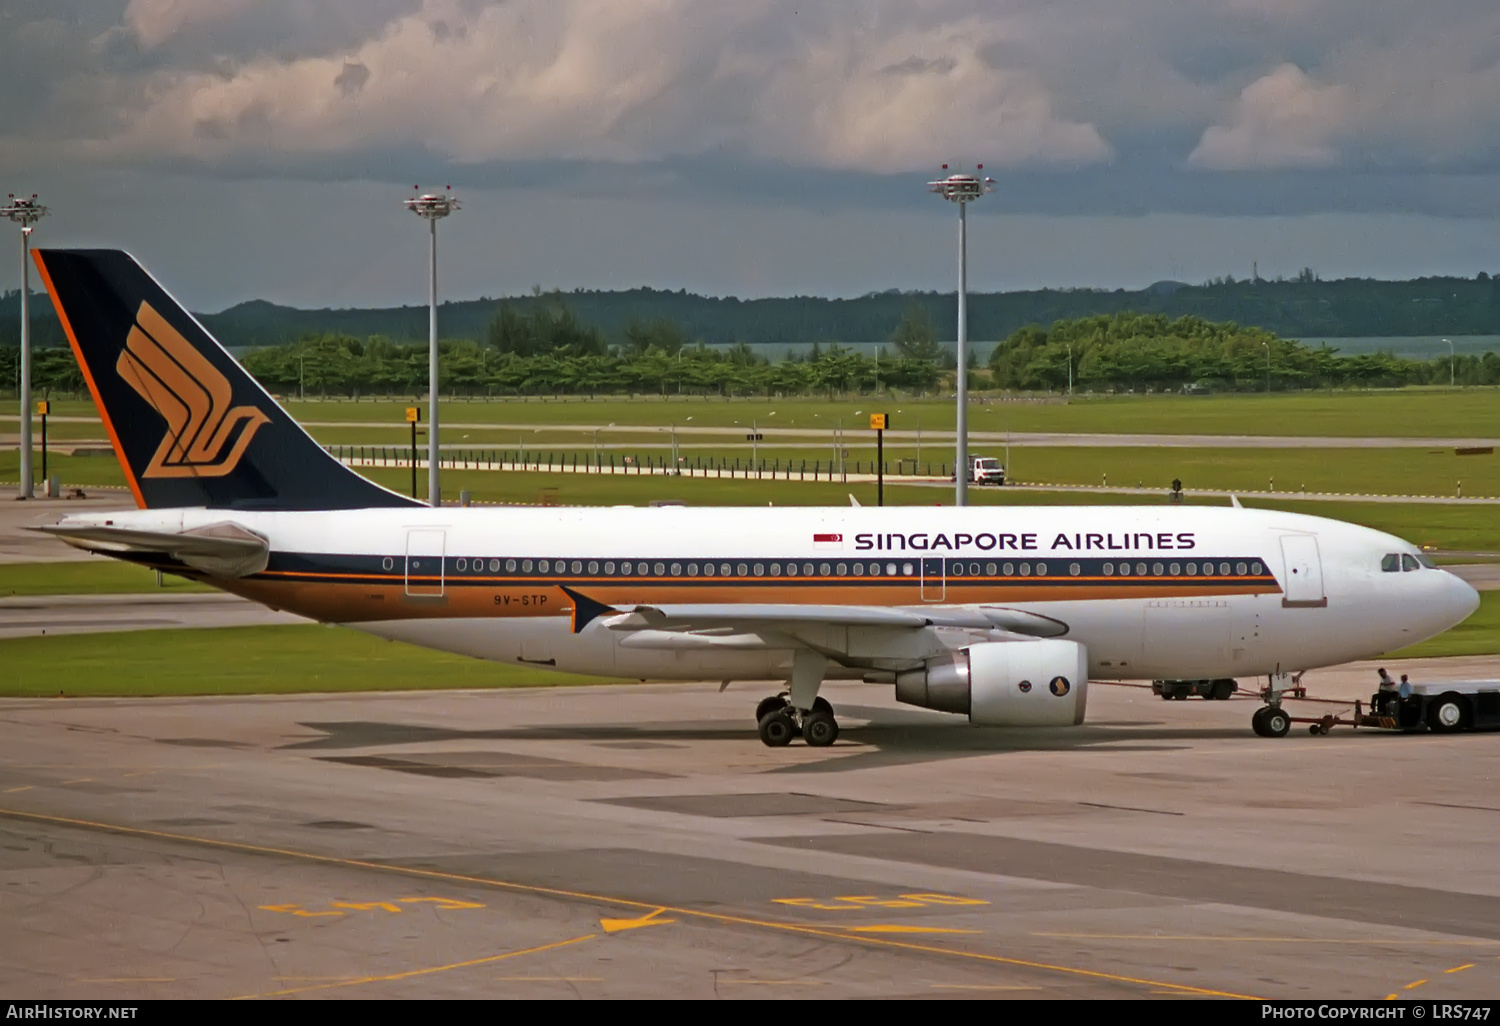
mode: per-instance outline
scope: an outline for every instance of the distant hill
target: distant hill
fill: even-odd
[[[970,335],[975,339],[1002,339],[1026,325],[1128,310],[1233,322],[1296,338],[1500,335],[1500,281],[1483,274],[1476,278],[1425,278],[1408,281],[1379,281],[1366,279],[1217,282],[1197,286],[1163,281],[1138,291],[1077,289],[970,294]],[[629,321],[668,318],[679,323],[689,337],[717,344],[781,345],[829,341],[872,342],[885,340],[913,303],[925,309],[940,338],[956,335],[954,295],[889,291],[851,299],[797,297],[744,300],[640,288],[626,291],[574,291],[561,296],[583,324],[597,326],[612,343],[620,340]],[[303,310],[255,300],[201,318],[207,327],[230,347],[278,345],[308,334],[343,333],[362,338],[379,334],[400,342],[426,338],[426,307]],[[484,299],[445,303],[439,314],[443,337],[482,339],[502,300]],[[35,335],[40,345],[63,343],[50,303],[41,297],[33,306]],[[0,297],[0,344],[18,344],[18,292]],[[548,297],[525,296],[507,299],[522,313]]]

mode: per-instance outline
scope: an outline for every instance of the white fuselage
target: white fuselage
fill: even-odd
[[[230,521],[269,540],[271,562],[261,574],[209,582],[268,605],[435,649],[586,674],[655,679],[763,679],[788,677],[792,654],[773,637],[677,639],[610,630],[596,620],[575,630],[572,592],[615,610],[678,603],[874,606],[915,610],[981,609],[1025,623],[1028,616],[1086,647],[1090,676],[1107,679],[1193,679],[1291,672],[1385,653],[1439,633],[1468,616],[1477,607],[1477,594],[1459,578],[1429,566],[1406,572],[1382,571],[1384,555],[1418,553],[1410,544],[1383,533],[1331,520],[1274,511],[1197,507],[986,507],[852,508],[410,508],[309,512],[172,509],[71,517],[65,523],[111,523],[118,527],[175,533]],[[905,647],[846,626],[825,635],[824,650],[844,653],[828,675],[862,677],[1000,635],[983,627],[937,627]]]

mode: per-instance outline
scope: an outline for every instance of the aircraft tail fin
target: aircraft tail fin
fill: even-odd
[[[407,506],[419,503],[373,483],[345,467],[318,445],[191,315],[128,254],[119,250],[35,250],[34,258],[138,504],[143,508],[203,506],[221,508],[304,510]]]

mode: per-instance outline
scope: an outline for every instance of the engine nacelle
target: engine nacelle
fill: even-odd
[[[1084,645],[1066,639],[979,643],[954,653],[950,660],[929,663],[926,669],[897,674],[896,699],[901,702],[930,709],[965,714],[976,725],[1009,726],[1056,726],[1082,724],[1087,702],[1087,654]]]

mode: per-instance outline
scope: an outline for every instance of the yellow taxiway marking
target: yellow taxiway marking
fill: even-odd
[[[261,997],[276,997],[319,990],[370,983],[397,981],[448,971],[493,963],[509,959],[556,949],[580,943],[595,938],[598,934],[590,934],[565,940],[466,961],[390,974],[359,977],[334,982],[251,995],[243,995],[238,999],[247,999]]]
[[[122,778],[133,778],[153,774],[156,770],[141,770],[122,774]]]
[[[895,924],[876,924],[860,926],[844,927],[847,931],[859,933],[892,934],[976,934],[982,932],[977,930],[914,926]]]
[[[825,911],[844,911],[873,908],[917,908],[931,905],[950,906],[971,906],[988,905],[989,901],[954,895],[931,893],[909,893],[895,897],[863,896],[840,896],[830,899],[805,897],[772,899],[774,903]]]
[[[1413,982],[1406,985],[1403,989],[1407,990],[1411,990],[1428,982],[1428,980],[1424,978]]]
[[[1031,936],[1061,939],[1186,941],[1199,942],[1226,942],[1336,944],[1385,944],[1451,946],[1500,946],[1500,941],[1483,939],[1430,940],[1395,938],[1313,938],[1299,937],[1138,934],[1116,934],[1061,932],[1032,932]]]
[[[33,785],[25,785],[7,789],[2,793],[8,794],[21,792],[33,789]]]
[[[331,901],[329,906],[336,909],[344,909],[358,911],[372,911],[378,909],[382,911],[393,913],[399,913],[403,910],[394,903],[381,901],[371,902],[353,902]]]
[[[440,910],[461,910],[480,909],[486,906],[480,903],[441,897],[405,897],[397,900],[403,904],[428,903]]]
[[[332,976],[298,976],[278,975],[270,978],[279,981],[344,981],[356,979],[357,977],[348,975]]]
[[[1470,963],[1445,970],[1445,974],[1451,974],[1463,971],[1474,967],[1474,963]]]
[[[598,921],[605,932],[610,934],[638,928],[659,925],[663,925],[676,922],[672,919],[661,919],[655,918],[668,910],[664,907],[660,907],[645,916],[633,919],[602,918]]]
[[[300,917],[318,917],[341,916],[345,913],[339,911],[315,912],[304,909],[295,904],[282,904],[280,905],[269,905],[257,906],[261,910],[289,914]]]
[[[230,851],[298,859],[307,862],[361,869],[425,879],[445,880],[523,893],[654,912],[660,911],[702,921],[761,928],[920,953],[941,955],[974,961],[1036,969],[1082,978],[1161,988],[1203,996],[1259,1000],[1249,995],[980,952],[962,950],[873,935],[859,935],[835,928],[769,920],[694,909],[665,906],[629,899],[422,868],[340,857],[274,847],[10,809],[0,808],[0,817],[105,831],[134,837],[148,837]]]

